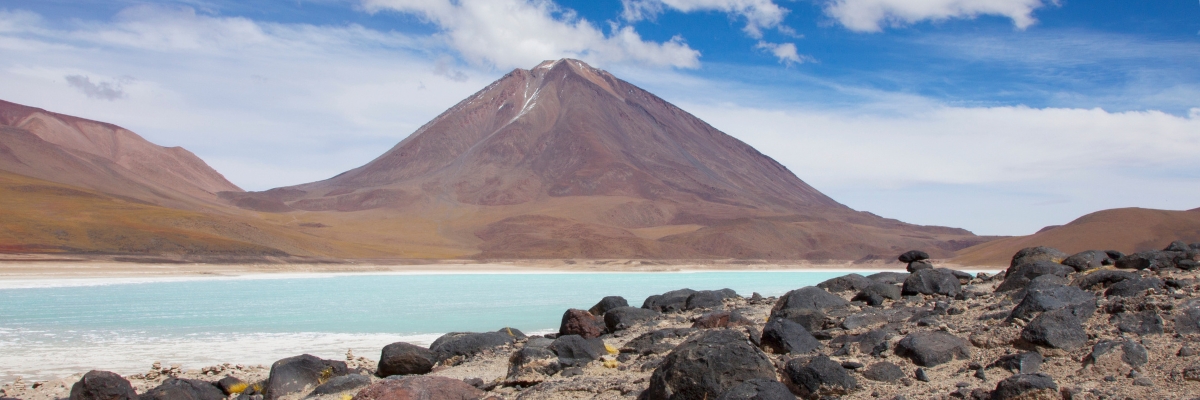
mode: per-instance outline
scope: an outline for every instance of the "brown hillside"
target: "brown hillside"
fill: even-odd
[[[940,257],[952,255],[954,250],[987,240],[960,229],[912,225],[849,209],[811,187],[776,161],[652,94],[582,62],[570,59],[545,62],[530,70],[515,70],[432,120],[376,160],[327,180],[255,193],[220,193],[231,205],[260,212],[299,215],[328,226],[318,234],[350,241],[388,246],[399,255],[438,254],[454,257],[508,258],[730,258],[851,259],[889,257],[911,248],[923,248]]]
[[[985,243],[962,250],[953,262],[964,265],[1008,266],[1014,253],[1023,248],[1037,246],[1050,246],[1071,254],[1087,250],[1116,250],[1127,253],[1149,250],[1160,250],[1174,240],[1182,240],[1189,243],[1200,242],[1200,211],[1175,211],[1133,208],[1122,208],[1100,211],[1083,216],[1065,225],[1042,231],[1033,235],[1008,238]]]
[[[191,208],[193,203],[217,203],[216,193],[228,191],[237,192],[242,191],[193,154],[179,147],[167,148],[150,143],[135,133],[114,125],[50,112],[0,100],[0,170],[132,198],[178,208]]]

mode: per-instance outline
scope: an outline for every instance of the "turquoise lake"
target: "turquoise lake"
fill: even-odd
[[[55,378],[98,368],[125,374],[145,372],[154,361],[194,368],[226,362],[267,365],[280,358],[307,353],[329,358],[344,358],[347,350],[376,360],[382,346],[399,340],[426,345],[443,333],[457,331],[492,331],[508,325],[532,334],[556,331],[564,311],[569,308],[587,309],[606,295],[624,296],[632,306],[640,306],[647,296],[681,288],[700,290],[730,288],[747,297],[754,291],[769,297],[848,273],[844,272],[769,272],[613,273],[392,274],[321,275],[242,278],[212,278],[134,283],[107,283],[103,280],[90,281],[87,285],[59,286],[50,281],[41,287],[0,289],[0,383],[22,376],[27,380]]]

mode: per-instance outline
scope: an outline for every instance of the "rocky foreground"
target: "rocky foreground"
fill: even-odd
[[[642,399],[779,399],[872,398],[895,399],[1200,399],[1200,245],[1175,242],[1164,250],[1126,255],[1111,251],[1091,251],[1070,255],[1045,247],[1024,249],[1014,256],[1010,268],[994,277],[933,267],[923,252],[912,251],[899,256],[911,273],[885,272],[867,276],[851,274],[790,292],[778,298],[742,297],[730,290],[708,291],[679,290],[649,297],[636,309],[619,297],[606,297],[588,310],[566,310],[558,335],[529,336],[508,327],[495,332],[446,334],[427,348],[399,342],[383,348],[378,362],[349,354],[344,362],[302,355],[277,361],[271,368],[222,365],[189,372],[156,364],[149,373],[123,377],[101,370],[54,382],[14,382],[2,387],[4,399],[339,399],[372,400],[637,398]]]

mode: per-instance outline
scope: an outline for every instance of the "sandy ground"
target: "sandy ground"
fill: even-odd
[[[354,273],[413,273],[417,274],[468,273],[651,272],[724,271],[881,271],[888,270],[903,271],[906,264],[876,262],[862,263],[759,260],[531,260],[493,261],[449,260],[351,260],[336,262],[306,263],[261,263],[227,264],[160,262],[123,262],[75,256],[0,254],[0,288],[4,282],[66,279],[224,277],[267,274]],[[965,271],[997,271],[997,267],[965,267],[939,263],[946,266]]]

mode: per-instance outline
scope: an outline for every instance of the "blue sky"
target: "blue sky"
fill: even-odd
[[[964,227],[981,234],[1025,234],[1102,209],[1132,206],[1169,209],[1200,208],[1200,1],[1040,0],[484,0],[154,1],[10,0],[0,4],[0,99],[120,124],[161,145],[188,147],[241,187],[252,191],[322,179],[369,161],[450,106],[513,68],[530,68],[543,59],[578,57],[658,94],[785,164],[804,180],[851,207],[910,222]]]

